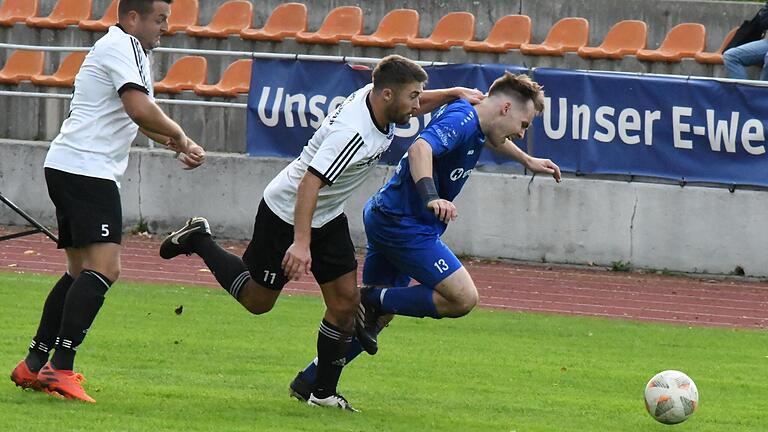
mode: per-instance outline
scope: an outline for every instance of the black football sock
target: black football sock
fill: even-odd
[[[210,235],[203,235],[197,234],[190,239],[193,251],[202,258],[221,286],[226,290],[237,300],[240,292],[250,278],[250,275],[246,267],[241,258],[225,250],[214,241]]]
[[[55,350],[51,362],[55,369],[66,370],[72,370],[77,347],[82,343],[98,312],[103,304],[105,295],[112,284],[110,280],[103,275],[93,270],[83,270],[71,286],[65,300],[61,323],[61,327],[55,342]]]
[[[60,329],[63,309],[67,293],[74,280],[68,273],[65,273],[52,288],[45,301],[41,318],[36,334],[30,345],[28,354],[25,360],[28,368],[33,372],[38,372],[48,360],[50,351],[54,345],[56,336]]]
[[[337,393],[337,385],[346,362],[346,355],[349,350],[349,346],[352,339],[352,335],[345,332],[324,319],[321,323],[318,334],[317,345],[318,360],[317,371],[317,376],[313,393],[315,397],[322,399]]]

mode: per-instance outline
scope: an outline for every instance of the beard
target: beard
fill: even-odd
[[[387,115],[391,122],[398,124],[402,124],[406,123],[410,120],[411,116],[411,112],[404,113],[397,111],[396,107],[392,107],[388,110]]]

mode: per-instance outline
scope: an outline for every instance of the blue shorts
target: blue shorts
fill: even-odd
[[[408,286],[411,278],[429,287],[435,287],[454,272],[463,266],[452,251],[442,242],[438,233],[431,227],[426,226],[411,218],[387,215],[375,206],[372,200],[369,200],[364,209],[364,224],[368,242],[368,248],[363,271],[363,284],[374,286]]]

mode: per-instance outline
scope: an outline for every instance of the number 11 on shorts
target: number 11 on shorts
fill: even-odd
[[[265,270],[264,273],[264,282],[271,283],[269,284],[274,284],[276,273],[274,272],[270,272],[269,270]]]

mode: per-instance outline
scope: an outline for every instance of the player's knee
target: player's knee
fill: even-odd
[[[356,304],[347,302],[326,302],[327,310],[328,315],[332,318],[332,321],[342,329],[350,331],[354,329],[355,318],[358,307]]]
[[[121,267],[119,263],[119,261],[116,265],[112,265],[107,268],[102,272],[101,273],[109,279],[112,283],[116,282],[119,278],[121,271]]]
[[[341,318],[344,317],[354,317],[359,307],[360,297],[359,291],[355,290],[344,293],[338,293],[335,295],[326,297],[326,305],[328,309],[333,315]]]
[[[358,305],[352,302],[347,302],[342,301],[338,302],[327,302],[327,307],[330,314],[339,322],[350,323],[354,321],[354,318],[358,309]]]
[[[249,312],[255,315],[260,315],[271,311],[274,306],[274,303],[270,303],[251,301],[244,299],[240,302]]]
[[[469,314],[476,306],[478,302],[478,298],[476,292],[475,294],[462,300],[459,306],[459,313],[463,316]]]
[[[476,306],[479,300],[479,297],[476,289],[471,289],[466,291],[459,296],[454,303],[454,310],[453,317],[459,317],[464,316],[470,313]]]

